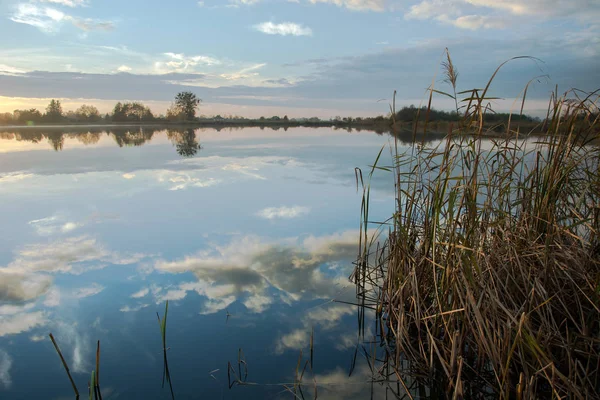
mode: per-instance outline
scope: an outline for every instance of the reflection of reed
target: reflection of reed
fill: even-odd
[[[164,317],[161,319],[157,311],[157,315],[158,321],[161,332],[161,335],[163,347],[163,357],[164,363],[162,383],[162,387],[164,388],[165,382],[165,378],[167,382],[168,382],[172,398],[174,399],[174,395],[170,373],[168,364],[166,340],[166,328],[168,309],[168,300],[166,301]]]
[[[99,372],[100,350],[100,343],[99,339],[97,343],[96,360],[96,370],[92,372],[92,377],[94,384],[90,386],[94,388],[94,395],[96,400],[102,400],[102,397],[99,384]],[[90,400],[91,398],[91,392],[90,394]]]
[[[238,349],[237,372],[231,362],[228,362],[228,370],[227,372],[229,389],[236,385],[243,386],[283,387],[283,392],[288,392],[292,394],[294,399],[304,400],[307,397],[303,391],[303,386],[307,386],[304,382],[305,373],[309,370],[313,378],[310,387],[313,392],[311,397],[317,399],[318,390],[317,389],[317,382],[313,367],[314,365],[314,327],[311,331],[309,346],[310,356],[309,360],[304,360],[302,350],[300,350],[299,356],[294,373],[294,382],[266,383],[247,382],[248,372],[248,366],[242,349]]]
[[[88,391],[90,400],[102,400],[102,397],[99,384],[99,371],[100,349],[100,342],[99,339],[97,343],[96,360],[96,370],[91,372],[90,382],[88,380]],[[67,364],[57,343],[51,332],[49,336],[59,356],[67,374],[74,391],[76,400],[80,399],[80,394],[72,377],[69,369]]]
[[[76,399],[79,399],[79,393],[77,388],[70,373],[70,371],[60,349],[53,336],[50,332],[49,336],[61,360],[67,374],[72,386],[75,393]]]

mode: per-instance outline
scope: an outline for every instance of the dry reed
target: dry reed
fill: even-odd
[[[482,140],[487,135],[482,116],[490,111],[488,90],[498,70],[484,89],[469,90],[467,99],[456,99],[456,70],[448,54],[443,66],[455,95],[430,89],[430,94],[441,93],[454,98],[464,118],[437,147],[418,143],[403,153],[392,143],[396,211],[391,219],[372,233],[368,217],[370,190],[367,179],[363,186],[360,253],[353,276],[360,304],[361,332],[371,321],[375,324],[380,345],[384,352],[377,373],[388,381],[398,397],[531,399],[536,398],[599,398],[600,386],[600,149],[592,143],[599,137],[598,92],[586,93],[575,90],[552,97],[542,137],[525,137],[519,126],[507,126],[506,137]],[[375,310],[374,322],[367,318],[369,309]],[[376,239],[387,230],[385,241]],[[376,160],[371,175],[379,168]]]

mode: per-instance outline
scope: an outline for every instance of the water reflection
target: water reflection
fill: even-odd
[[[195,155],[201,148],[201,147],[197,140],[194,129],[189,128],[184,130],[175,130],[171,129],[167,130],[167,135],[169,139],[176,145],[177,152],[180,156],[185,157],[191,157]]]
[[[157,134],[166,132],[168,138],[175,146],[177,153],[183,157],[194,157],[202,148],[198,139],[198,133],[207,130],[216,132],[227,131],[242,131],[244,127],[226,127],[218,126],[207,128],[200,128],[192,126],[149,126],[92,126],[88,127],[72,126],[40,127],[21,127],[0,129],[0,139],[39,143],[46,140],[52,149],[59,151],[64,149],[65,139],[73,139],[85,145],[93,145],[98,143],[103,135],[110,136],[119,147],[134,146],[140,146],[152,140]],[[403,144],[408,144],[414,141],[428,142],[441,139],[444,133],[428,132],[425,136],[422,132],[416,133],[406,130],[396,132],[382,131],[376,133],[381,135],[385,133],[397,139]],[[353,132],[364,132],[364,130],[353,128],[333,128],[332,131]],[[263,126],[257,129],[276,132],[280,130],[279,126],[265,127]],[[324,128],[303,128],[307,130],[315,130]],[[287,127],[282,130],[288,132]]]
[[[356,291],[347,278],[358,249],[357,218],[361,201],[355,187],[354,166],[368,166],[389,137],[339,130],[292,129],[278,132],[269,129],[211,130],[110,127],[75,130],[21,130],[1,134],[0,147],[0,218],[6,228],[0,234],[0,398],[70,398],[72,390],[47,335],[51,331],[57,339],[78,387],[84,387],[94,366],[97,339],[102,342],[102,395],[106,398],[165,398],[169,393],[160,389],[164,360],[155,312],[163,313],[169,299],[168,324],[169,368],[177,398],[195,398],[200,390],[206,398],[280,398],[282,387],[264,385],[292,381],[300,349],[308,354],[314,328],[315,377],[325,385],[319,398],[356,398],[370,390],[365,376],[349,378],[353,389],[338,389],[334,386],[347,381],[348,363],[357,343],[353,307],[332,301],[351,301]],[[372,181],[373,219],[385,218],[393,208],[393,192],[384,173]],[[227,391],[227,361],[236,359],[239,348],[243,348],[249,367],[249,381],[260,383],[256,388],[236,387]],[[39,385],[30,385],[30,376],[41,376]]]

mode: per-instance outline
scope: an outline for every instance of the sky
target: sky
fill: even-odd
[[[443,92],[450,89],[443,79],[440,65],[447,46],[459,73],[458,86],[460,91],[484,86],[498,65],[512,57],[525,55],[538,58],[513,60],[502,68],[490,88],[494,107],[502,112],[515,108],[516,100],[531,79],[534,83],[528,92],[527,110],[536,115],[544,114],[550,94],[558,84],[559,93],[572,88],[589,91],[600,88],[600,0],[181,0],[174,2],[159,0],[0,0],[0,113],[27,107],[44,108],[51,98],[61,98],[66,111],[84,103],[96,105],[102,113],[111,110],[116,101],[135,100],[146,102],[156,114],[164,112],[177,92],[190,89],[202,99],[201,115],[240,115],[250,117],[286,114],[293,117],[365,116],[387,113],[396,89],[397,106],[422,103],[431,84]],[[451,109],[454,101],[439,95],[433,100],[436,108]]]

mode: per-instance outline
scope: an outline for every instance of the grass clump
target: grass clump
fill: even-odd
[[[365,184],[360,254],[353,276],[362,307],[362,328],[366,322],[365,309],[374,309],[378,340],[385,353],[379,373],[392,380],[401,380],[403,385],[389,385],[399,396],[437,398],[598,398],[600,390],[600,149],[593,143],[599,136],[598,91],[590,94],[575,90],[552,96],[543,136],[524,138],[519,126],[507,126],[506,137],[490,139],[483,122],[489,109],[487,92],[496,73],[484,89],[471,89],[469,97],[455,103],[462,118],[439,145],[416,144],[404,153],[392,144],[393,166],[388,168],[394,175],[396,210],[389,222],[378,227],[377,234],[389,230],[382,245],[367,234],[369,190]],[[444,66],[454,93],[444,93],[430,88],[430,94],[441,93],[456,99],[456,71],[449,56]]]

